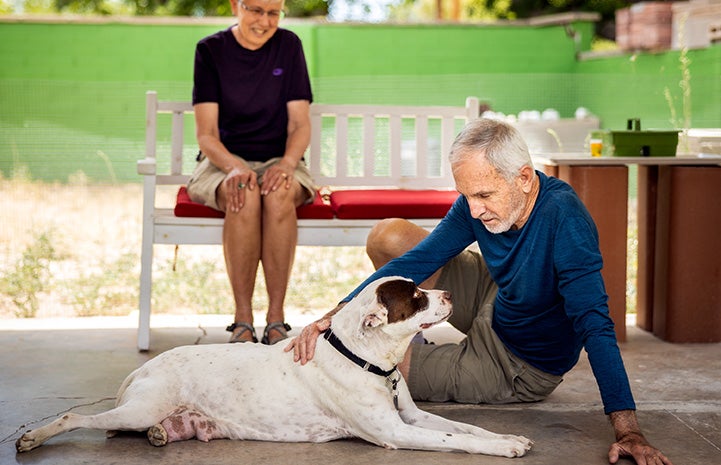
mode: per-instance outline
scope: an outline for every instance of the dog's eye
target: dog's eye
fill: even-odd
[[[413,300],[413,304],[415,311],[423,310],[423,309],[427,308],[429,300],[427,294],[421,291],[419,291],[414,294]]]

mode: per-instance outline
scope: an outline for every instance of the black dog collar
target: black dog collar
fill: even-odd
[[[385,377],[389,377],[396,371],[397,367],[394,366],[391,370],[384,370],[377,366],[370,363],[354,354],[336,337],[331,329],[329,329],[324,332],[324,338],[339,352],[351,361],[363,369],[379,376]]]

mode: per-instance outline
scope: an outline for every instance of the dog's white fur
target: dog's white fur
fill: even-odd
[[[24,434],[15,444],[19,452],[29,451],[56,435],[79,428],[142,431],[154,428],[179,408],[187,408],[202,413],[214,422],[215,429],[207,439],[222,438],[294,442],[323,442],[341,438],[357,437],[384,447],[444,451],[461,451],[511,457],[523,456],[532,444],[525,437],[495,434],[475,426],[448,420],[421,410],[415,405],[404,381],[398,382],[398,410],[395,406],[387,378],[365,371],[348,360],[321,337],[312,361],[304,366],[294,362],[292,353],[284,352],[282,345],[230,344],[184,346],[170,350],[149,361],[128,376],[119,390],[116,408],[96,415],[86,416],[69,413],[42,427]],[[401,360],[412,337],[421,329],[446,320],[452,311],[448,294],[442,291],[422,291],[428,298],[428,306],[400,321],[388,322],[389,313],[376,294],[379,284],[402,277],[382,278],[368,286],[332,318],[332,331],[354,354],[385,370],[390,370]]]

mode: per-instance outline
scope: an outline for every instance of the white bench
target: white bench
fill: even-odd
[[[326,196],[317,196],[315,204],[325,209],[319,220],[312,209],[299,210],[298,244],[316,246],[364,245],[367,234],[382,215],[357,215],[358,208],[347,215],[333,211],[328,200],[328,191],[347,200],[374,194],[375,189],[386,189],[379,200],[393,202],[392,195],[419,194],[417,198],[428,197],[422,191],[432,190],[452,195],[454,185],[447,161],[447,155],[455,135],[468,120],[478,116],[479,104],[476,98],[470,96],[462,107],[427,106],[336,105],[311,104],[311,143],[305,157],[314,180]],[[184,151],[184,142],[195,134],[184,130],[192,116],[193,108],[190,102],[159,101],[155,91],[146,93],[146,139],[145,158],[137,162],[138,173],[143,176],[143,220],[140,287],[138,346],[140,350],[149,350],[153,251],[154,244],[222,244],[223,218],[205,216],[195,217],[176,216],[176,209],[156,207],[156,193],[160,186],[185,186],[195,166],[193,143]],[[428,219],[417,213],[406,215],[405,205],[391,205],[392,216],[410,217],[414,222],[428,229],[434,228],[445,212],[432,214]],[[163,140],[161,129],[171,133]],[[351,188],[362,192],[347,192]],[[378,212],[389,211],[379,207]]]

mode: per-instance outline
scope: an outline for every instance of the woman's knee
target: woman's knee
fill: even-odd
[[[258,189],[252,190],[246,188],[244,195],[242,207],[236,212],[227,211],[227,200],[224,193],[221,193],[219,188],[217,198],[217,202],[220,209],[226,214],[225,218],[226,222],[230,221],[245,222],[245,223],[257,221],[260,219],[261,206],[261,201]]]
[[[276,221],[281,221],[290,218],[295,218],[296,204],[294,186],[289,189],[282,188],[268,193],[268,194],[261,196],[262,206],[262,214],[264,218]]]

